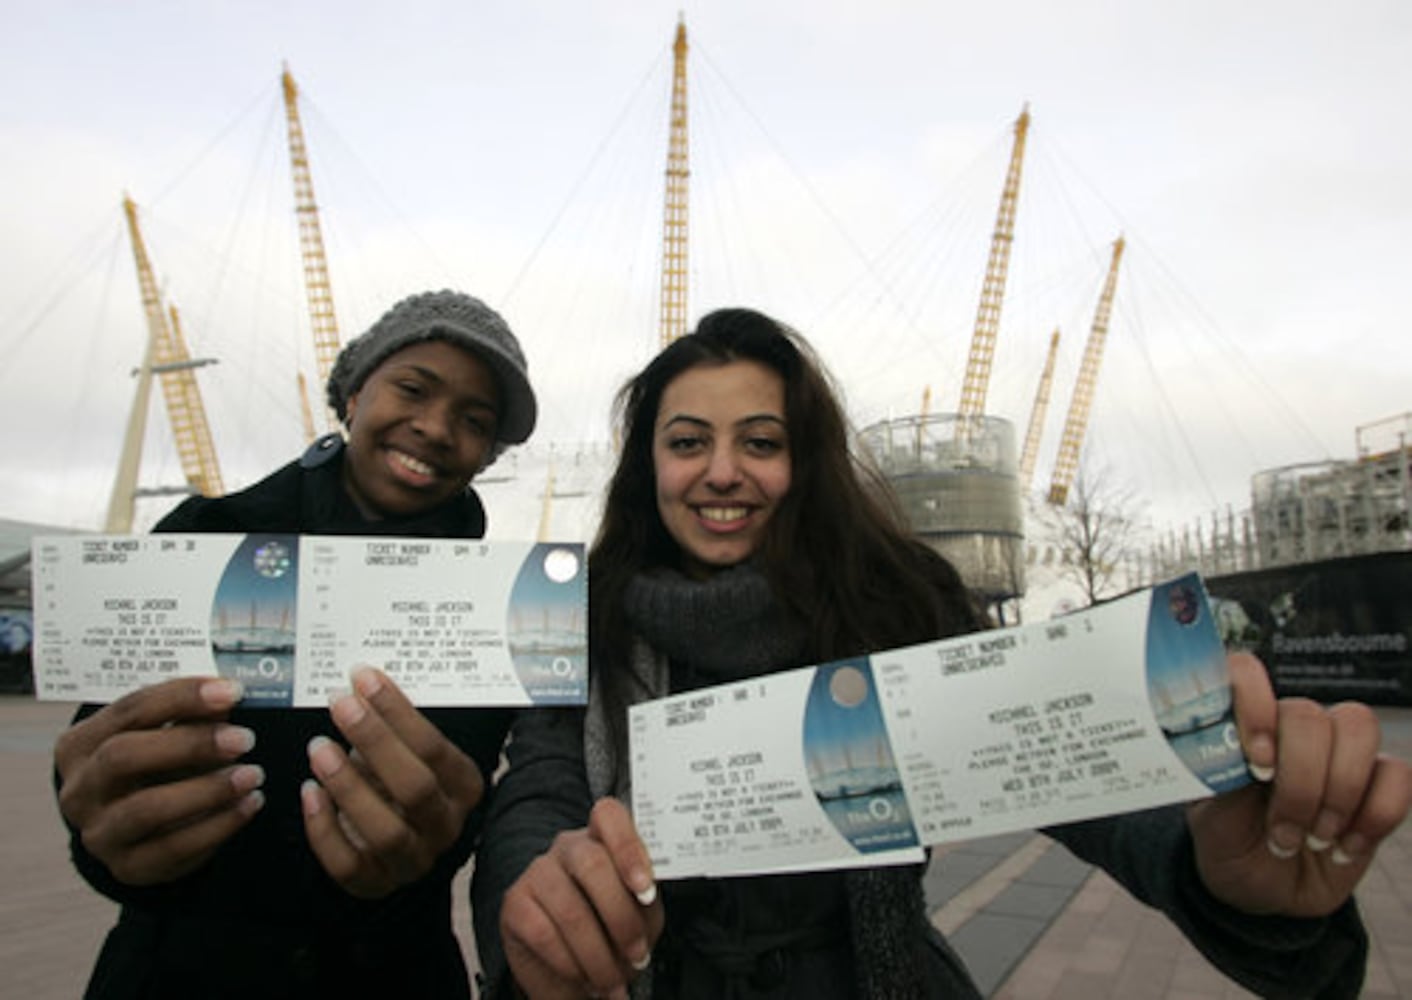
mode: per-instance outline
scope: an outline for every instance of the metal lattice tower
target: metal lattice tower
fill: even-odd
[[[1027,491],[1031,484],[1044,422],[1050,400],[1053,376],[1061,332],[1056,328],[1052,335],[1046,361],[1041,376],[1031,414],[1019,466],[1020,487]]]
[[[686,63],[688,47],[684,21],[679,20],[673,46],[674,64],[669,143],[667,162],[661,282],[660,345],[665,346],[686,333],[688,236],[688,181],[689,173]]]
[[[303,372],[296,372],[296,379],[300,408],[301,424],[306,441],[312,442],[317,436],[312,409],[309,400],[307,379]]]
[[[185,476],[192,489],[204,496],[219,496],[225,492],[216,453],[203,402],[193,369],[208,362],[191,359],[185,342],[177,308],[169,306],[167,337],[158,341],[158,349],[153,359],[154,369],[159,376]]]
[[[1027,105],[1015,123],[1012,153],[999,208],[967,365],[958,412],[964,416],[977,416],[984,413],[1007,276],[1010,253],[1014,238],[1014,229],[1025,147],[1030,118]]]
[[[190,360],[174,308],[169,316],[164,309],[137,216],[137,207],[129,196],[123,202],[148,329],[148,340],[138,377],[138,384],[105,520],[105,532],[125,533],[131,530],[152,376],[159,373],[183,472],[191,490],[210,497],[225,491],[203,404],[192,369],[207,362]]]
[[[320,386],[325,384],[341,347],[331,288],[331,284],[303,130],[298,107],[298,88],[287,66],[281,75],[286,112],[296,211],[299,229],[305,288],[312,326],[316,364]]]
[[[1126,243],[1121,236],[1114,242],[1110,267],[1099,301],[1081,364],[1065,426],[1047,499],[1051,505],[1063,506],[1077,474],[1081,450],[1086,431],[1098,374],[1102,359],[1117,281],[1119,266]]]

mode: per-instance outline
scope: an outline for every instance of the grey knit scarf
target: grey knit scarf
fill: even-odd
[[[670,663],[693,688],[805,665],[808,630],[776,600],[766,579],[754,566],[744,564],[722,571],[701,582],[665,569],[637,576],[626,589],[625,611],[639,637],[630,660],[636,695],[643,701],[670,693]],[[925,908],[918,871],[910,867],[851,870],[845,876],[859,997],[880,1000],[910,1000],[927,995],[923,981]],[[585,723],[585,756],[591,790],[595,799],[609,793],[631,803],[630,777],[620,772],[599,689],[593,683]],[[634,1000],[651,996],[650,971],[633,984]]]

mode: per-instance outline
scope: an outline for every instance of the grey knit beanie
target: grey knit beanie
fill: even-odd
[[[537,402],[528,379],[526,362],[518,340],[501,316],[478,299],[459,292],[445,290],[415,294],[398,302],[364,333],[350,341],[340,352],[327,382],[327,402],[341,420],[346,422],[347,401],[386,358],[404,347],[431,340],[441,340],[467,350],[490,366],[497,380],[502,400],[497,422],[497,441],[518,445],[530,436],[537,419]]]

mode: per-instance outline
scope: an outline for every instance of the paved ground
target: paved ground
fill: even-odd
[[[955,943],[987,993],[1008,1000],[1086,1000],[1097,998],[1162,998],[1196,1000],[1251,996],[1220,977],[1172,928],[1164,917],[1139,905],[1101,873],[1096,873],[1042,836],[1019,834],[955,845],[939,852],[927,885],[934,920]],[[37,703],[26,697],[0,697],[0,964],[0,999],[67,1000],[80,996],[94,955],[115,913],[114,907],[87,889],[72,871],[50,788],[50,747],[71,712],[71,706]],[[1412,823],[1407,823],[1385,843],[1359,894],[1373,940],[1364,998],[1371,1000],[1412,996]],[[1412,709],[1381,710],[1390,750],[1412,758]],[[458,929],[469,928],[464,872],[456,891]]]

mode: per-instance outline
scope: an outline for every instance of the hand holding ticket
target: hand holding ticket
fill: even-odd
[[[634,816],[659,876],[672,878],[879,865],[919,861],[925,846],[1206,797],[1250,782],[1235,721],[1225,658],[1199,577],[1191,576],[1059,620],[987,632],[785,672],[638,705],[631,710]]]

